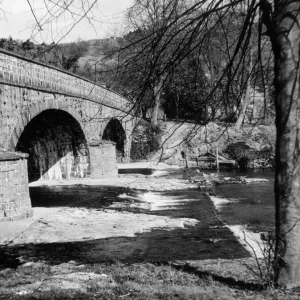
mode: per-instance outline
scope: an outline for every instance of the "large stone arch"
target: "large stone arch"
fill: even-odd
[[[50,180],[54,179],[58,180],[76,178],[84,178],[90,176],[90,161],[87,141],[79,124],[70,114],[62,110],[50,109],[42,112],[33,118],[25,127],[14,150],[29,154],[28,163],[28,171],[29,181],[34,181],[40,179]]]
[[[4,148],[9,150],[14,151],[21,135],[24,130],[25,126],[35,117],[44,111],[52,109],[62,110],[68,113],[77,121],[81,128],[85,136],[87,137],[87,134],[81,120],[81,117],[77,111],[73,106],[68,104],[65,98],[60,99],[50,98],[52,99],[47,99],[39,101],[40,102],[33,103],[27,106],[26,109],[19,114],[18,119],[8,139],[4,145]]]
[[[9,147],[10,150],[24,152],[29,154],[28,163],[28,173],[29,181],[34,181],[40,179],[50,180],[55,179],[85,178],[91,176],[89,149],[85,133],[78,114],[71,107],[59,102],[54,103],[52,102],[48,103],[45,101],[42,103],[37,103],[30,106],[28,110],[24,111],[20,116],[11,136]]]

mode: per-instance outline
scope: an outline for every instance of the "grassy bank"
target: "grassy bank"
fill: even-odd
[[[73,262],[52,266],[42,262],[28,262],[15,269],[7,269],[0,271],[0,299],[16,299],[20,300],[39,299],[139,299],[249,299],[299,299],[300,291],[294,290],[267,289],[261,285],[259,279],[255,278],[247,266],[256,264],[252,259],[246,261],[236,260],[213,260],[186,262],[178,262],[170,264],[166,262],[162,263],[149,262],[134,264],[124,264],[119,262],[108,264],[80,265]]]

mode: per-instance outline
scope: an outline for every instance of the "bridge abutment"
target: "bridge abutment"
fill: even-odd
[[[0,221],[6,221],[24,218],[32,216],[32,209],[28,186],[28,177],[27,162],[28,154],[18,152],[14,152],[0,151]]]
[[[100,178],[106,176],[116,176],[118,175],[116,155],[116,150],[115,143],[107,141],[101,141],[96,142],[94,141],[89,144],[90,161],[91,171],[91,178]]]

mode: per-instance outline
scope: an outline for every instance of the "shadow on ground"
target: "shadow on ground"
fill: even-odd
[[[164,261],[216,259],[221,258],[225,259],[248,257],[249,253],[242,247],[233,235],[223,224],[216,215],[213,205],[209,198],[198,191],[199,190],[181,190],[162,192],[163,195],[180,202],[179,206],[166,207],[162,210],[152,211],[147,211],[148,214],[161,215],[176,218],[191,218],[199,220],[196,226],[190,226],[182,229],[166,230],[155,228],[150,232],[142,233],[132,237],[121,237],[87,241],[61,243],[31,244],[12,246],[0,246],[0,268],[14,267],[23,261],[34,261],[43,260],[51,264],[58,264],[72,260],[81,263],[97,263],[121,261],[125,262]],[[107,186],[95,186],[78,185],[72,186],[38,187],[30,188],[31,199],[34,207],[49,207],[58,206],[81,207],[100,209],[107,207],[115,202],[120,202],[125,200],[117,197],[120,194],[125,193],[135,196],[137,191],[133,191],[126,188]]]
[[[29,189],[31,201],[33,207],[79,207],[97,209],[106,208],[115,202],[122,202],[125,200],[117,197],[121,194],[125,193],[130,196],[135,197],[137,193],[131,189],[125,187],[107,186],[95,186],[79,184],[77,185],[68,185],[44,186],[30,187]]]

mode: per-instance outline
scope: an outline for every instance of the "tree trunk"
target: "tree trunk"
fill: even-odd
[[[163,83],[163,78],[161,78],[158,83],[154,86],[154,105],[151,117],[151,123],[153,126],[157,126],[158,122],[158,114],[161,102],[161,95]]]
[[[249,81],[247,84],[246,90],[245,91],[241,98],[241,107],[242,107],[237,120],[235,124],[236,126],[240,126],[243,125],[244,121],[245,123],[247,118],[246,113],[246,111],[250,103],[251,98],[250,91],[250,78]]]
[[[290,287],[300,286],[300,112],[299,77],[300,23],[300,4],[299,0],[275,0],[275,30],[272,41],[275,60],[275,97],[277,138],[276,145],[276,175],[275,179],[276,235],[276,258],[278,262],[276,270],[276,279],[278,283]]]
[[[176,90],[175,108],[175,119],[177,120],[182,116],[179,116],[179,98],[177,89]]]
[[[251,97],[251,93],[250,95],[251,89],[251,76],[253,65],[253,51],[254,50],[250,49],[248,70],[248,76],[246,84],[246,88],[241,98],[241,110],[240,110],[238,118],[235,124],[236,126],[240,126],[247,120],[246,111],[250,103]]]

